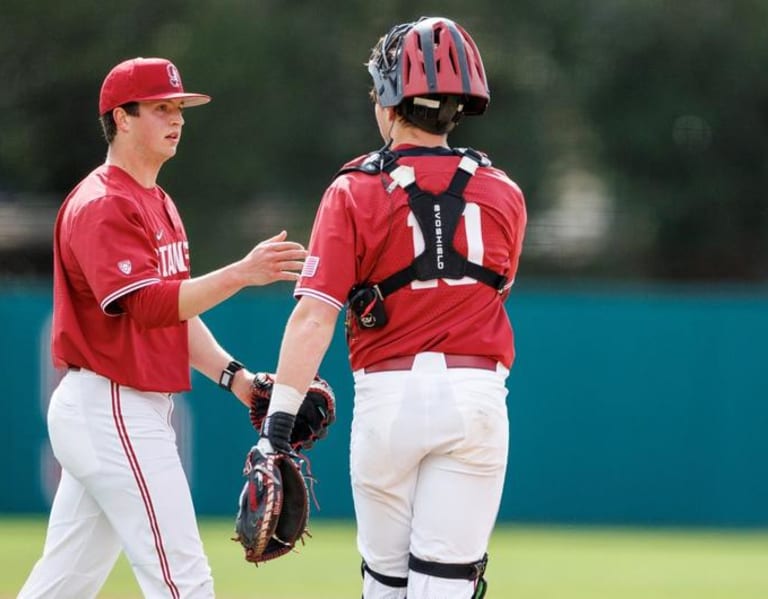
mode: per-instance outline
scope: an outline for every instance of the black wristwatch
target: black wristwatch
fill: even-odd
[[[244,368],[244,364],[236,360],[232,360],[223,370],[219,378],[218,385],[223,389],[230,391],[236,372]]]

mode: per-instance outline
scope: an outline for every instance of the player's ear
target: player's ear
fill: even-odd
[[[112,114],[117,130],[125,132],[129,129],[129,121],[130,123],[129,115],[123,107],[119,106],[113,109]]]
[[[393,123],[396,119],[397,115],[395,107],[382,107],[383,113],[384,111],[386,121],[389,123]]]

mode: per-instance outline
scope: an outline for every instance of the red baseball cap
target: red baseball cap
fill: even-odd
[[[136,101],[150,101],[168,99],[183,99],[185,107],[197,106],[207,103],[211,100],[210,96],[197,93],[185,93],[183,87],[180,74],[175,65],[166,59],[137,57],[120,63],[109,72],[102,84],[99,103],[99,114],[102,115],[125,103]]]

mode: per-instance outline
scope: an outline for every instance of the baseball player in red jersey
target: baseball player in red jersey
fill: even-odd
[[[184,123],[183,108],[208,103],[209,96],[184,91],[178,69],[166,59],[138,58],[115,65],[102,84],[99,112],[108,148],[106,161],[82,180],[66,199],[57,218],[54,235],[54,303],[52,349],[55,365],[68,370],[52,395],[47,419],[52,449],[63,470],[53,503],[43,553],[17,597],[24,599],[83,599],[96,596],[123,549],[145,597],[212,598],[214,594],[210,568],[200,540],[188,482],[183,471],[171,424],[172,394],[190,390],[190,366],[217,382],[249,406],[251,374],[218,344],[199,315],[247,286],[297,279],[306,253],[300,244],[287,241],[285,231],[257,245],[242,259],[201,277],[190,278],[190,249],[182,221],[171,197],[155,182],[162,165],[176,154]]]
[[[450,147],[446,137],[462,117],[483,114],[490,99],[480,52],[467,32],[448,18],[427,18],[396,26],[377,43],[368,62],[376,122],[386,144],[382,150],[353,160],[342,168],[324,194],[316,216],[305,264],[295,290],[298,302],[285,328],[273,395],[260,443],[267,448],[285,448],[297,408],[331,341],[339,311],[347,305],[347,338],[355,385],[355,400],[351,437],[351,477],[358,530],[358,547],[363,559],[363,594],[366,599],[480,598],[485,594],[487,547],[501,500],[508,451],[507,377],[514,358],[512,329],[504,305],[517,269],[526,223],[524,199],[519,187],[478,151]]]

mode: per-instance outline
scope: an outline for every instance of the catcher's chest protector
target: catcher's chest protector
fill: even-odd
[[[453,240],[459,220],[463,212],[466,203],[461,194],[477,164],[469,159],[468,164],[473,166],[471,173],[465,170],[465,166],[460,165],[447,190],[437,195],[423,191],[415,182],[415,177],[411,180],[413,169],[409,167],[399,166],[389,174],[409,195],[409,205],[418,223],[425,241],[425,249],[412,263],[416,279],[424,281],[439,278],[459,279],[465,275],[468,260],[456,251],[453,245]]]
[[[468,276],[499,291],[503,289],[507,281],[506,277],[481,265],[469,261],[454,248],[453,240],[459,220],[466,204],[462,194],[468,182],[479,166],[490,166],[490,161],[479,153],[469,148],[447,150],[448,154],[463,156],[446,191],[438,194],[425,192],[417,186],[414,167],[398,164],[397,160],[402,155],[434,154],[434,150],[417,149],[394,152],[387,150],[370,155],[361,165],[342,170],[339,174],[353,169],[370,174],[377,174],[383,171],[389,174],[395,184],[403,188],[409,194],[409,205],[417,221],[425,242],[425,250],[408,266],[375,285],[381,299],[415,280],[427,281],[440,278],[459,279]]]

